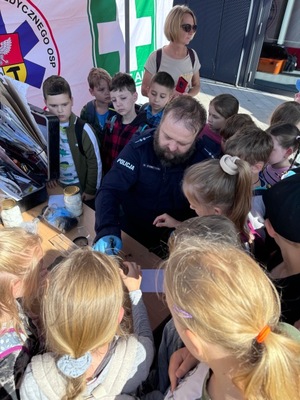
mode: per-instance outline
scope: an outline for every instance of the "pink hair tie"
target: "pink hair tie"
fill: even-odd
[[[228,174],[230,175],[234,175],[238,174],[238,167],[235,162],[241,158],[235,156],[231,156],[227,154],[226,154],[222,156],[220,160],[220,165],[223,171]]]

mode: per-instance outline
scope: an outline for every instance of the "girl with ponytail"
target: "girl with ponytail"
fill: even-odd
[[[300,332],[295,328],[287,324],[279,322],[281,312],[280,301],[277,291],[261,267],[246,253],[228,244],[190,238],[181,242],[171,253],[165,264],[164,284],[167,303],[172,314],[177,331],[189,351],[198,361],[197,367],[182,379],[179,386],[171,376],[171,390],[164,399],[192,399],[273,400],[294,400],[300,397]]]
[[[249,241],[250,235],[247,225],[247,217],[251,208],[252,190],[252,179],[250,167],[248,163],[238,158],[226,154],[222,156],[220,160],[216,159],[207,160],[193,165],[186,170],[184,175],[182,187],[184,193],[190,204],[191,209],[195,210],[196,214],[201,216],[217,214],[226,216],[234,223],[240,235],[243,242]],[[181,223],[167,214],[159,215],[153,222],[158,227],[176,227]]]

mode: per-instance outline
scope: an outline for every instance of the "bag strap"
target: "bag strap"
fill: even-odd
[[[94,104],[94,100],[90,101],[89,101],[86,106],[86,112],[87,122],[92,124],[92,123],[96,122],[95,121],[96,112]]]
[[[85,123],[82,119],[77,117],[77,119],[75,125],[75,132],[78,145],[78,148],[81,154],[85,156],[84,149],[83,151],[82,136]]]
[[[194,68],[195,60],[195,54],[193,50],[194,49],[188,48],[188,53],[190,57],[192,65],[192,68]]]
[[[162,48],[158,49],[157,48],[156,55],[156,72],[158,72],[161,62],[162,54]]]

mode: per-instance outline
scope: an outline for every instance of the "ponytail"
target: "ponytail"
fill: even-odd
[[[224,215],[228,217],[235,225],[239,233],[244,234],[248,239],[249,235],[246,224],[247,220],[247,216],[251,208],[252,188],[252,180],[250,167],[248,163],[236,157],[232,157],[228,155],[224,155],[220,160],[212,159],[195,164],[187,169],[184,175],[183,184],[183,191],[190,202],[215,207],[219,207]]]
[[[251,208],[252,190],[252,184],[251,173],[249,165],[247,162],[242,160],[238,157],[233,157],[226,154],[220,160],[220,165],[222,169],[226,174],[231,175],[236,175],[236,179],[233,199],[231,208],[228,212],[227,215],[234,223],[240,233],[249,239],[249,231],[246,223],[248,214]]]
[[[233,203],[232,208],[228,216],[235,224],[238,230],[241,234],[245,235],[246,238],[250,239],[249,231],[247,225],[247,216],[251,209],[252,193],[252,179],[251,172],[249,164],[245,161],[238,158],[235,162],[238,168],[237,178],[235,188],[234,199]]]
[[[252,352],[258,356],[258,360],[255,363],[255,367],[249,363],[248,370],[240,374],[233,379],[234,383],[243,390],[245,397],[250,400],[276,400],[285,399],[292,400],[299,397],[300,389],[300,342],[294,340],[283,333],[279,323],[276,328],[272,329],[270,333],[263,343],[254,342]],[[296,328],[292,327],[296,332]]]

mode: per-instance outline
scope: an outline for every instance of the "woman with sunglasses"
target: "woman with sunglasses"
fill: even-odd
[[[158,50],[152,52],[146,62],[145,67],[141,90],[143,95],[147,97],[151,78],[157,71],[164,71],[169,73],[177,84],[175,91],[175,96],[186,94],[193,96],[198,95],[200,88],[200,73],[199,75],[200,63],[198,57],[195,51],[187,47],[190,42],[194,37],[197,28],[195,15],[191,9],[183,5],[177,5],[172,8],[165,21],[164,30],[165,35],[169,41],[169,44]]]

